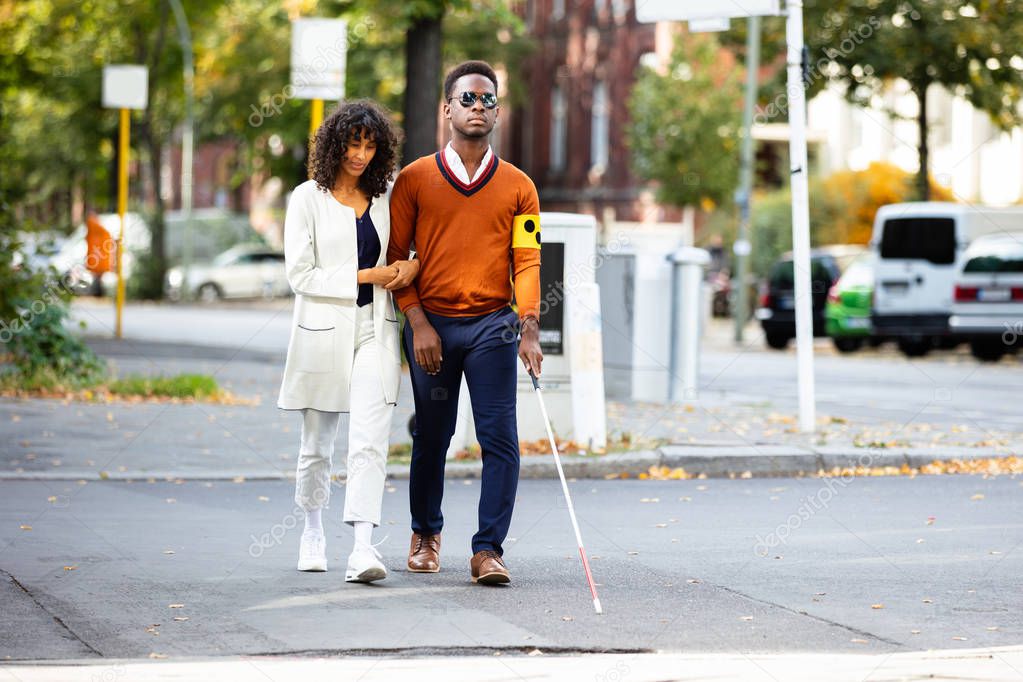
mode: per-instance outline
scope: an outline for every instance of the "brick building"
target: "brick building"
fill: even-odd
[[[536,182],[544,210],[589,213],[602,220],[655,222],[676,219],[676,215],[654,205],[642,182],[631,171],[625,137],[628,114],[627,103],[640,63],[659,61],[670,51],[671,37],[664,25],[640,24],[636,21],[633,0],[529,0],[519,6],[538,49],[514,76],[528,80],[529,97],[513,114],[501,142],[503,155],[524,169]]]

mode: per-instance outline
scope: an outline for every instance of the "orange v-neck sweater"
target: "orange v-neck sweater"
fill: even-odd
[[[449,171],[441,153],[417,159],[401,171],[393,188],[390,202],[391,232],[387,255],[388,263],[408,258],[410,246],[414,244],[421,267],[417,279],[412,285],[394,292],[394,297],[403,313],[418,304],[431,313],[456,317],[477,316],[495,311],[511,303],[513,287],[520,319],[529,316],[539,318],[540,286],[540,244],[539,201],[535,186],[525,173],[495,155],[476,181],[468,186]]]

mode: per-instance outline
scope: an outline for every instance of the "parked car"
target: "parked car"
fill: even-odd
[[[982,361],[996,361],[1008,352],[1017,351],[1023,342],[1023,235],[997,234],[976,239],[966,251],[961,268],[955,279],[952,309],[949,323],[951,330],[969,340],[972,354]]]
[[[88,249],[86,238],[88,231],[87,226],[83,223],[57,245],[49,261],[61,276],[63,281],[73,293],[80,295],[99,295],[115,292],[117,285],[117,272],[105,272],[99,277],[86,268]],[[125,217],[126,229],[124,241],[124,255],[122,261],[122,268],[126,282],[132,275],[139,255],[149,250],[151,243],[151,235],[148,225],[138,213],[127,213]],[[115,241],[120,232],[120,219],[117,213],[105,213],[97,216],[98,220]]]
[[[1023,209],[997,209],[939,202],[919,202],[887,205],[880,208],[875,218],[872,246],[878,253],[875,275],[875,287],[872,323],[876,333],[896,338],[900,348],[906,356],[922,356],[936,346],[953,346],[962,339],[949,326],[955,275],[961,268],[964,254],[974,239],[993,233],[1023,234]]]
[[[169,269],[166,278],[166,289],[169,299],[180,300],[185,288],[203,302],[212,302],[228,298],[268,298],[290,295],[291,289],[287,279],[283,253],[258,245],[239,245],[222,252],[210,264],[195,264],[188,269],[188,283],[185,287],[185,273],[181,266]]]
[[[764,288],[756,314],[764,331],[767,345],[775,349],[784,349],[796,334],[795,319],[794,267],[791,253],[786,253],[773,265]],[[811,288],[814,336],[824,336],[826,332],[824,313],[827,294],[849,264],[864,252],[864,247],[852,245],[836,245],[811,249]]]
[[[874,336],[871,321],[871,310],[874,285],[874,267],[876,259],[874,252],[866,251],[852,261],[829,291],[825,310],[826,332],[839,352],[853,352],[860,349],[865,342],[880,340]]]

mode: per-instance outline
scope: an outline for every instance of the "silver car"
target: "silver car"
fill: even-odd
[[[952,332],[969,340],[974,357],[987,361],[994,361],[1023,345],[1023,233],[1003,233],[976,238],[968,248],[964,256],[962,269],[956,274],[952,308],[949,325]]]
[[[211,263],[193,265],[188,270],[188,282],[185,288],[185,272],[179,265],[167,271],[166,286],[168,297],[174,300],[181,300],[184,288],[202,302],[211,302],[231,298],[264,298],[269,299],[280,296],[287,296],[292,293],[287,280],[283,253],[264,246],[234,246],[215,257]]]

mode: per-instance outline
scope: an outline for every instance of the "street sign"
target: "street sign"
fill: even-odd
[[[780,0],[725,0],[709,3],[704,0],[643,0],[637,3],[636,10],[637,22],[650,23],[661,21],[685,21],[710,19],[735,18],[769,15],[776,15],[780,13]]]
[[[731,23],[730,18],[724,18],[698,19],[691,19],[688,23],[689,33],[705,33],[729,31]]]
[[[306,18],[292,21],[291,68],[291,86],[294,98],[317,100],[339,100],[344,97],[347,47],[347,22],[342,19]]]
[[[147,100],[148,78],[147,66],[141,65],[119,64],[121,65],[106,65],[103,70],[102,87],[102,104],[103,108],[128,109],[145,109]]]

